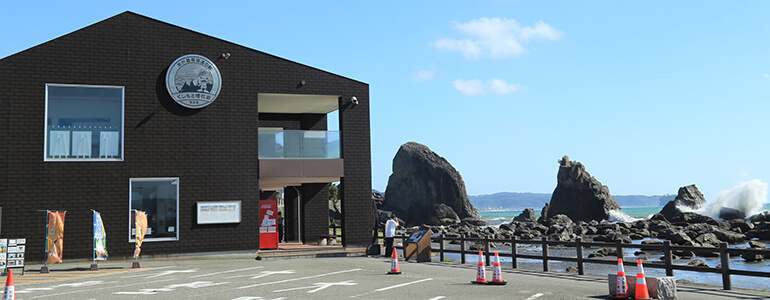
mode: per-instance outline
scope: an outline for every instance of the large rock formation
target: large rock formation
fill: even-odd
[[[448,163],[446,159],[438,155],[422,144],[409,142],[400,147],[393,161],[393,172],[389,179],[381,209],[393,212],[408,225],[448,225],[458,223],[462,221],[475,225],[483,225],[487,224],[471,204],[467,194],[464,182],[458,171]]]
[[[703,195],[694,184],[682,187],[679,188],[677,197],[673,200],[667,203],[662,209],[660,213],[669,220],[672,220],[674,217],[683,213],[682,208],[692,210],[696,210],[702,207],[706,201]]]
[[[557,186],[552,195],[548,209],[543,212],[547,214],[544,219],[548,219],[559,214],[563,214],[575,221],[589,221],[593,220],[600,221],[608,218],[610,210],[621,210],[620,205],[611,197],[608,187],[603,185],[586,171],[584,166],[580,162],[570,161],[566,155],[559,161],[560,165],[557,177]]]

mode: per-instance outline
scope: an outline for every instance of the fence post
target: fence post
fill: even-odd
[[[670,247],[671,243],[670,240],[665,240],[663,243],[664,260],[666,273],[666,276],[674,276],[673,272],[672,263],[672,256]]]
[[[576,253],[577,259],[578,271],[579,275],[584,275],[583,251],[582,241],[582,237],[577,237],[576,240]]]
[[[445,261],[445,257],[444,248],[445,246],[444,241],[445,235],[443,232],[439,237],[440,242],[439,243],[439,249],[440,257],[440,261],[443,262]]]
[[[461,234],[460,239],[460,250],[461,260],[461,264],[465,264],[466,263],[465,250],[465,235],[463,234]]]
[[[406,257],[406,251],[405,253],[406,248],[405,245],[406,247],[407,236],[405,235],[404,234],[401,238],[402,241],[401,246],[401,247],[404,257]],[[395,250],[395,247],[394,248]]]
[[[544,236],[541,238],[542,242],[542,246],[543,264],[543,271],[547,272],[548,270],[549,272],[548,257],[548,244],[547,240],[548,240],[547,236]]]
[[[723,289],[726,290],[731,290],[731,283],[730,270],[729,259],[730,259],[728,251],[727,253],[728,244],[725,242],[721,242],[719,247],[720,249],[721,269],[722,273]]]
[[[511,250],[512,264],[512,268],[516,269],[517,267],[518,269],[517,258],[517,241],[518,237],[514,235],[512,235],[511,242]]]
[[[485,252],[485,265],[489,266],[490,264],[491,266],[490,259],[490,250],[489,239],[488,235],[485,235],[484,240],[485,248],[484,246]]]
[[[624,259],[624,254],[623,250],[622,241],[619,237],[617,240],[616,238],[616,247],[617,257],[622,259],[623,257]]]

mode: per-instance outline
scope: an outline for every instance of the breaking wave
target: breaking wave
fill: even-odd
[[[638,218],[632,217],[626,214],[619,210],[610,210],[608,214],[609,214],[608,219],[605,221],[610,222],[623,222],[621,223],[634,222],[639,220],[643,220],[642,218]]]
[[[694,209],[682,206],[678,206],[679,209],[686,212],[694,212],[714,218],[718,218],[721,208],[732,208],[740,211],[748,217],[756,214],[762,212],[763,206],[767,201],[767,184],[757,179],[746,182],[744,182],[734,187],[729,190],[723,191],[714,199],[705,203],[704,206],[698,209]]]

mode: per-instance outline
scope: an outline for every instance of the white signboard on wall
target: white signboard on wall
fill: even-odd
[[[197,202],[197,224],[213,224],[236,223],[241,223],[241,200],[236,201],[213,201]]]

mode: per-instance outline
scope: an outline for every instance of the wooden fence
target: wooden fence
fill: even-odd
[[[510,239],[501,239],[458,237],[447,237],[442,234],[432,236],[432,243],[438,243],[439,249],[431,249],[432,253],[438,251],[440,261],[445,261],[445,253],[460,253],[462,265],[466,263],[465,254],[475,254],[475,251],[467,251],[466,242],[483,242],[486,264],[490,266],[490,243],[511,243],[511,253],[499,253],[498,255],[504,257],[511,257],[513,268],[518,268],[518,258],[543,260],[543,271],[549,271],[549,260],[577,262],[578,274],[585,275],[585,263],[616,265],[618,261],[596,258],[584,258],[584,247],[604,247],[615,248],[618,254],[618,258],[622,258],[624,248],[658,251],[664,252],[663,263],[645,262],[645,268],[665,269],[666,276],[674,276],[674,270],[714,273],[722,274],[723,289],[732,290],[731,275],[737,275],[770,278],[770,272],[766,272],[730,269],[730,255],[761,255],[770,259],[770,249],[743,249],[729,248],[727,243],[720,243],[719,248],[683,246],[673,245],[667,240],[660,244],[632,244],[624,243],[619,239],[614,242],[585,242],[579,237],[574,241],[550,241],[547,237],[543,237],[539,240],[521,240],[515,236]],[[672,252],[677,250],[690,251],[697,253],[715,253],[721,258],[721,266],[717,268],[673,264]],[[549,255],[549,246],[575,247],[576,257],[561,257]],[[518,254],[517,245],[541,245],[541,255]],[[446,249],[445,245],[446,241],[458,241],[460,245],[460,250]],[[407,236],[395,236],[402,240],[402,245],[406,245]],[[636,262],[624,262],[624,265],[635,266]]]

